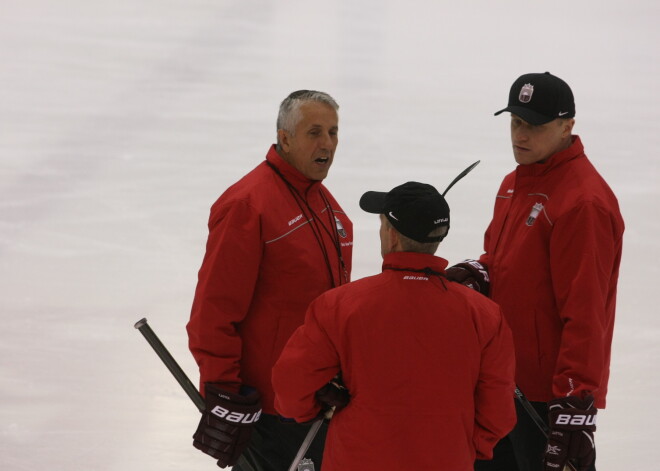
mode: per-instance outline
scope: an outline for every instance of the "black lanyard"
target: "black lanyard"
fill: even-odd
[[[332,231],[326,227],[304,197],[298,191],[286,178],[277,167],[267,161],[267,165],[279,176],[286,185],[307,221],[309,226],[312,231],[323,256],[330,278],[332,287],[337,287],[327,248],[323,241],[322,229],[330,237],[337,254],[339,269],[339,285],[348,282],[348,275],[341,251],[337,226],[333,210],[323,191],[319,188],[319,192],[327,210],[330,224]],[[344,276],[342,281],[342,272]]]

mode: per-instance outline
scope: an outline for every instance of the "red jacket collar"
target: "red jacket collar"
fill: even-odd
[[[448,261],[434,255],[410,252],[395,252],[384,255],[382,269],[403,269],[422,270],[425,268],[429,268],[434,271],[443,273],[448,264]]]
[[[543,175],[551,171],[564,163],[584,155],[584,148],[578,135],[572,136],[573,142],[569,147],[559,152],[554,154],[543,163],[536,163],[528,165],[519,165],[516,169],[517,175],[521,177]]]
[[[276,168],[282,176],[302,194],[306,193],[310,189],[314,186],[320,185],[322,181],[311,180],[306,177],[299,171],[281,157],[277,151],[274,143],[268,151],[266,158],[267,162]]]

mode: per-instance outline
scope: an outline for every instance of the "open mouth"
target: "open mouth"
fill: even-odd
[[[328,157],[320,157],[316,159],[315,158],[315,162],[322,164],[328,163],[329,159]]]

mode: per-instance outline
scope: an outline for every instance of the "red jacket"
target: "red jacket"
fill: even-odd
[[[416,271],[428,268],[443,274],[447,262],[440,258],[419,253],[399,252],[385,255],[382,274],[362,279],[325,293],[310,305],[304,324],[293,334],[273,370],[273,383],[276,393],[276,407],[281,414],[301,422],[313,419],[320,410],[313,394],[340,372],[352,398],[348,406],[335,414],[330,423],[323,461],[323,471],[347,471],[472,470],[475,457],[491,458],[493,445],[514,427],[515,421],[513,392],[514,358],[511,334],[496,304],[462,285]]]
[[[255,387],[261,392],[264,412],[274,414],[271,369],[292,332],[303,322],[306,309],[311,301],[325,291],[348,281],[351,268],[352,240],[352,223],[326,188],[318,181],[310,181],[280,157],[273,146],[262,163],[226,191],[212,206],[209,222],[209,235],[188,326],[189,346],[200,368],[200,382],[222,382],[232,389],[243,383]],[[300,198],[294,197],[295,191],[302,195],[314,214]],[[344,266],[339,261],[337,244],[340,248]],[[290,183],[290,188],[282,177]]]
[[[497,196],[493,219],[485,235],[485,253],[480,260],[487,265],[491,279],[491,298],[500,305],[513,332],[517,361],[516,382],[531,401],[547,401],[555,397],[593,393],[596,399],[596,407],[604,408],[607,389],[618,277],[624,227],[616,197],[586,157],[579,137],[574,136],[574,142],[569,148],[554,155],[547,162],[521,166],[505,177]]]

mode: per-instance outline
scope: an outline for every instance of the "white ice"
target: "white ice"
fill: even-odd
[[[156,0],[2,0],[0,14],[0,469],[10,471],[160,471],[217,469],[213,461],[190,446],[199,413],[132,324],[145,316],[195,384],[197,368],[188,351],[185,328],[206,238],[209,206],[225,188],[260,162],[274,139],[276,110],[282,98],[295,89],[312,88],[330,92],[340,103],[341,141],[327,185],[355,221],[354,279],[380,271],[377,218],[360,211],[356,202],[364,190],[386,190],[409,179],[443,186],[475,159],[482,163],[447,195],[452,209],[452,231],[438,253],[453,262],[478,255],[499,182],[514,166],[509,144],[507,116],[492,117],[505,104],[510,83],[521,73],[550,71],[568,80],[577,96],[577,126],[589,156],[617,194],[627,223],[607,410],[601,411],[597,435],[599,471],[655,470],[657,466],[660,323],[654,292],[658,287],[658,197],[660,4],[655,0],[458,1],[378,0],[300,1]]]

